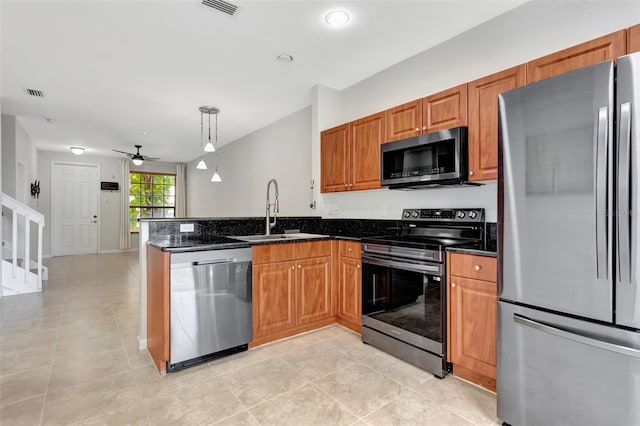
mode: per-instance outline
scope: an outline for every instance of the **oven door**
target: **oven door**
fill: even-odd
[[[445,280],[443,264],[399,260],[372,255],[364,253],[362,257],[362,267],[363,325],[441,356],[444,354],[444,326],[445,322],[444,297]]]

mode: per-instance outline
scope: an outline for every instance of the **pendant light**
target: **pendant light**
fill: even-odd
[[[213,108],[216,110],[213,112],[215,115],[215,144],[214,148],[215,156],[215,171],[211,179],[211,183],[212,182],[218,183],[223,181],[218,171],[218,117],[218,113],[221,111],[217,108]],[[210,139],[210,125],[209,127],[209,141]]]
[[[207,108],[205,107],[200,107],[199,109],[201,113],[201,121],[200,125],[201,133],[201,156],[200,160],[196,166],[196,169],[206,170],[207,168],[206,164],[204,161],[203,157],[204,153],[203,144],[203,116],[204,112],[203,108]]]
[[[217,114],[220,110],[214,107],[210,107],[207,111],[208,117],[208,141],[205,145],[204,148],[204,152],[215,152],[216,148],[214,146],[211,142],[211,113],[216,114],[216,121],[217,123]],[[217,128],[217,124],[216,123],[216,128]]]

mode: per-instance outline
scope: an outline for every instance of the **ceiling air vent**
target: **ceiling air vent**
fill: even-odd
[[[237,12],[238,6],[223,0],[202,0],[202,4],[213,8],[228,15],[233,16]]]
[[[34,89],[24,88],[24,91],[26,95],[31,96],[43,98],[44,97],[44,93],[42,91]]]

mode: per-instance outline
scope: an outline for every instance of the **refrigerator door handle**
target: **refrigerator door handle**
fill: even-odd
[[[597,279],[608,279],[607,221],[607,187],[608,165],[607,157],[608,147],[608,107],[604,106],[599,108],[596,132],[596,181],[595,196],[596,207],[595,211],[596,233],[596,255]]]
[[[618,233],[617,237],[618,245],[618,260],[619,282],[624,283],[631,283],[631,253],[630,222],[631,218],[630,213],[630,170],[631,166],[630,162],[631,136],[631,103],[628,102],[621,105],[620,112],[619,148],[618,202]]]
[[[518,323],[543,332],[554,335],[561,338],[572,340],[576,342],[598,348],[604,350],[635,358],[640,359],[640,350],[608,342],[567,331],[563,329],[539,322],[518,314],[513,314],[514,321]]]

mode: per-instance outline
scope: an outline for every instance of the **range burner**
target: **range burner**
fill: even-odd
[[[446,359],[446,298],[445,249],[449,247],[481,248],[484,238],[484,209],[404,209],[402,217],[402,226],[399,234],[364,239],[362,257],[362,309],[363,317],[362,340],[368,343],[435,374],[442,378],[450,371]]]

